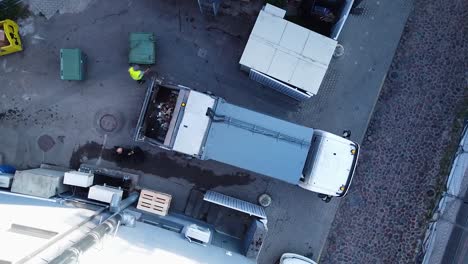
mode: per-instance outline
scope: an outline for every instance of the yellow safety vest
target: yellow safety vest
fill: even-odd
[[[134,70],[133,66],[132,68],[131,66],[128,70],[128,71],[130,75],[133,80],[137,81],[142,79],[144,74],[143,73],[141,70]]]

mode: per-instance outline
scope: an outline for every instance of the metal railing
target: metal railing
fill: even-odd
[[[303,139],[298,138],[273,130],[260,126],[241,120],[231,117],[223,115],[219,115],[215,113],[213,109],[209,108],[207,114],[213,122],[221,122],[249,131],[253,133],[264,135],[278,140],[300,145],[301,147],[304,146],[310,147],[311,142]]]

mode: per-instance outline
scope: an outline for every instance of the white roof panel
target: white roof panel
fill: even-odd
[[[253,35],[261,38],[265,41],[274,44],[278,45],[280,42],[288,22],[281,18],[263,11],[261,11],[259,15],[252,31],[251,36]]]
[[[275,54],[276,48],[272,45],[263,41],[259,41],[259,38],[251,37],[248,41],[245,49],[239,64],[247,66],[251,68],[257,69],[258,71],[267,72],[269,68]]]
[[[264,6],[263,10],[266,12],[279,17],[284,18],[284,17],[286,14],[286,10],[280,8],[269,4],[268,4]]]
[[[281,40],[279,44],[282,47],[292,51],[298,54],[301,54],[303,50],[309,35],[309,30],[307,29],[292,23],[288,22]]]
[[[205,94],[194,91],[190,91],[190,94],[186,104],[183,117],[179,127],[173,149],[176,151],[190,155],[198,155],[210,120],[206,113],[207,109],[214,106],[215,99]]]
[[[309,31],[309,35],[302,52],[302,55],[306,57],[311,59],[327,68],[335,50],[337,43],[337,41],[326,37],[312,31]]]
[[[284,82],[289,83],[294,73],[296,67],[298,63],[299,59],[295,56],[277,49],[269,69],[266,73],[271,76]]]
[[[299,60],[296,67],[292,77],[289,82],[291,84],[295,86],[310,92],[314,94],[317,94],[327,69],[326,67],[317,67],[317,65],[312,64],[303,60]]]

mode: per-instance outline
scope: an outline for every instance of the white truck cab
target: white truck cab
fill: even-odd
[[[308,156],[299,185],[300,187],[323,195],[324,201],[329,197],[336,196],[340,197],[346,194],[353,177],[358,159],[359,153],[359,144],[331,133],[320,130],[314,130],[311,147]]]

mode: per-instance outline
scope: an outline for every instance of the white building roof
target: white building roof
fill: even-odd
[[[265,8],[260,13],[255,24],[240,61],[240,64],[268,75],[274,78],[313,94],[317,93],[326,72],[337,43],[337,41],[314,32],[283,19],[285,12],[280,12],[277,8],[267,4]]]

